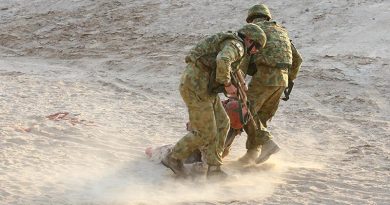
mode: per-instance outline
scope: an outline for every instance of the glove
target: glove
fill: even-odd
[[[288,87],[286,89],[285,87],[284,93],[285,97],[283,98],[281,99],[285,101],[289,100],[289,96],[293,88],[294,84],[294,83],[293,81],[289,81],[288,83]]]

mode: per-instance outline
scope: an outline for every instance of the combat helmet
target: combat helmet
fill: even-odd
[[[252,21],[254,17],[259,16],[264,16],[269,18],[268,20],[272,19],[272,17],[269,9],[266,5],[262,4],[258,4],[251,7],[248,11],[247,19],[246,20],[248,23]]]
[[[261,48],[265,48],[264,47],[266,43],[266,35],[264,31],[257,25],[252,23],[248,23],[238,30],[237,29],[237,33],[241,34],[247,37],[255,42],[255,44],[259,44]]]

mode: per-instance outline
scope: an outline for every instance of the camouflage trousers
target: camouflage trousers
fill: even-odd
[[[207,86],[209,82],[209,73],[197,67],[193,64],[189,62],[182,76],[180,86],[180,93],[184,101],[188,108],[189,120],[193,131],[189,132],[175,144],[172,153],[172,157],[177,159],[184,160],[192,154],[194,150],[199,149],[203,147],[207,147],[206,156],[207,164],[212,165],[222,165],[222,153],[224,149],[224,143],[230,126],[230,122],[219,97],[217,94],[209,94],[207,90]]]
[[[246,148],[249,149],[260,149],[258,148],[273,137],[267,129],[267,123],[274,115],[277,111],[281,95],[282,95],[285,88],[284,86],[271,86],[257,85],[253,85],[249,87],[248,94],[248,99],[251,104],[251,110],[254,116],[254,119],[259,129],[258,128],[257,132],[252,122],[248,122],[244,127],[244,128],[248,136],[246,143]]]

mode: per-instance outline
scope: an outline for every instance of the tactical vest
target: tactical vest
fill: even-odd
[[[290,41],[287,30],[286,30],[275,22],[273,21],[255,20],[253,23],[260,26],[266,34],[267,38],[266,44],[264,48],[259,50],[259,51],[254,57],[254,63],[271,67],[282,68],[287,68],[291,67],[292,61],[292,53]]]
[[[224,33],[218,33],[214,35],[208,37],[200,41],[196,46],[192,48],[187,56],[186,55],[185,62],[187,63],[191,62],[207,69],[211,72],[216,69],[216,58],[218,54],[221,50],[222,42],[229,39],[234,39],[242,42],[242,39],[238,37],[238,36],[231,32],[228,32]]]

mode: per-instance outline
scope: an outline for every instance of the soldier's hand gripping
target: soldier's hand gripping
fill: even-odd
[[[237,89],[233,84],[229,82],[230,83],[225,83],[224,87],[226,92],[226,95],[229,97],[237,97]]]

